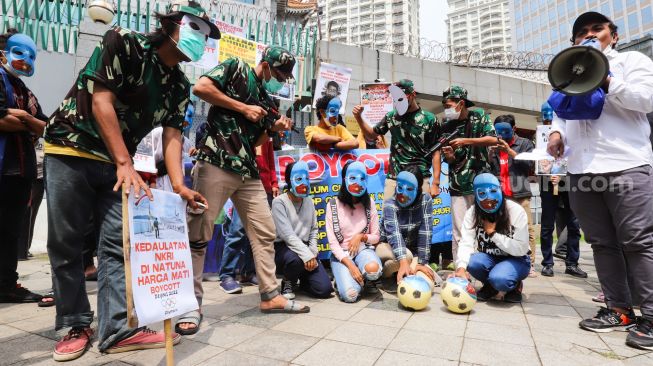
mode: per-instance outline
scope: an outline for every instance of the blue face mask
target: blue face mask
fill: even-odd
[[[187,57],[194,62],[200,60],[204,52],[206,43],[206,38],[210,31],[207,25],[203,21],[196,17],[185,15],[182,19],[179,32],[179,39],[176,43],[177,48]]]
[[[328,123],[332,126],[336,126],[338,123],[338,115],[340,114],[340,110],[342,105],[342,103],[339,98],[332,98],[329,102],[327,106],[326,113],[326,117],[328,121]]]
[[[267,92],[271,94],[275,94],[279,92],[284,86],[285,84],[279,81],[273,76],[271,76],[270,80],[265,81],[265,78],[263,78],[263,84],[264,88]],[[270,73],[272,72],[270,69]]]
[[[293,195],[303,198],[308,197],[310,189],[309,172],[309,168],[307,163],[303,161],[299,161],[293,165],[290,176],[291,184],[290,190]]]
[[[499,122],[494,125],[497,135],[503,139],[504,140],[508,142],[512,140],[514,133],[513,127],[509,123],[505,122]]]
[[[7,66],[11,72],[17,75],[30,77],[35,73],[35,61],[37,53],[36,45],[30,37],[24,34],[19,33],[12,36],[8,39],[4,52],[7,60]]]
[[[503,196],[500,183],[496,177],[489,173],[483,173],[476,176],[473,183],[473,187],[476,203],[485,213],[496,213],[502,205],[503,200]]]
[[[402,171],[397,175],[396,180],[396,186],[395,199],[397,203],[400,207],[408,207],[412,205],[415,201],[417,197],[418,187],[419,187],[418,182],[414,174],[406,171]]]
[[[354,197],[359,197],[363,196],[366,192],[367,188],[367,175],[366,168],[364,164],[360,162],[355,162],[348,166],[346,177],[345,175],[345,182],[347,191]]]

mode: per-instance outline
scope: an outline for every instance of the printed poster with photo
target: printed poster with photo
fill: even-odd
[[[380,122],[385,116],[389,112],[393,110],[393,101],[388,90],[390,83],[369,83],[360,85],[361,103],[363,106],[362,119],[369,125],[374,126]]]
[[[200,60],[196,62],[190,62],[188,65],[208,70],[212,69],[218,65],[220,45],[220,40],[208,38],[205,46],[205,50]],[[213,21],[218,27],[222,35],[223,36],[228,34],[237,37],[246,38],[244,28],[239,26],[233,25],[229,23],[217,20]]]
[[[561,158],[553,160],[548,159],[538,160],[536,165],[535,170],[536,175],[563,175],[563,176],[567,174],[567,158]]]
[[[134,168],[136,171],[156,174],[157,172],[154,153],[153,138],[152,134],[150,133],[145,136],[137,146],[136,152],[133,158]]]
[[[137,198],[133,193],[129,195],[128,202],[130,241],[130,260],[132,293],[139,326],[144,326],[181,315],[187,312],[198,309],[198,304],[194,294],[192,262],[186,220],[186,203],[178,194],[152,189],[153,198],[152,202],[145,194]]]
[[[344,114],[345,110],[352,73],[352,69],[331,64],[321,62],[316,84],[316,89],[312,106],[315,108],[318,99],[324,96],[328,96],[332,98],[338,97],[342,103],[340,114]]]

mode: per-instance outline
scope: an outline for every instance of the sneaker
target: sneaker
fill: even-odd
[[[438,264],[436,263],[430,263],[429,266],[434,272],[436,272],[440,270],[440,268]]]
[[[588,277],[586,272],[582,271],[577,264],[575,265],[571,265],[566,267],[565,273],[578,278],[586,278]]]
[[[41,301],[42,295],[34,293],[23,287],[19,284],[16,284],[15,287],[9,289],[0,293],[0,303],[29,303]]]
[[[91,339],[93,335],[93,331],[90,327],[80,328],[82,327],[71,328],[68,334],[58,341],[53,352],[53,359],[56,361],[70,361],[81,357],[89,347],[91,343]]]
[[[504,301],[510,303],[520,303],[522,302],[522,298],[523,282],[521,281],[520,280],[516,288],[509,292],[507,292],[503,298]]]
[[[653,321],[643,318],[639,318],[637,321],[637,325],[630,330],[626,340],[626,344],[632,347],[647,350],[653,350]]]
[[[553,266],[551,265],[548,265],[544,266],[541,272],[541,275],[544,276],[549,277],[553,277],[554,275]]]
[[[108,354],[147,349],[164,348],[165,346],[165,337],[164,332],[160,332],[154,331],[148,328],[144,327],[133,335],[118,342],[104,351]],[[181,341],[181,335],[172,331],[173,346],[177,344]]]
[[[484,302],[489,301],[487,300],[491,299],[498,294],[498,291],[495,289],[489,284],[484,284],[482,288],[478,291],[476,295],[477,297],[477,301]]]
[[[396,281],[396,273],[394,273],[390,276],[382,279],[382,281],[381,285],[384,291],[392,294],[396,294],[397,292],[398,285]]]
[[[377,281],[365,281],[363,291],[368,294],[377,294],[379,293],[379,289],[377,287]]]
[[[286,299],[291,300],[295,298],[295,295],[293,291],[293,284],[291,281],[287,280],[282,280],[281,287],[281,295],[286,298]]]
[[[258,286],[259,284],[258,278],[257,278],[256,274],[252,273],[253,274],[245,275],[241,275],[241,280],[239,281],[241,285],[244,284],[252,285],[254,286]]]
[[[535,267],[531,266],[530,271],[528,275],[528,277],[533,278],[537,277],[537,273],[534,268]]]
[[[238,282],[236,281],[231,277],[226,277],[221,281],[220,286],[225,293],[230,294],[235,294],[240,293],[242,292],[242,288]]]
[[[582,320],[578,325],[583,329],[600,333],[606,333],[615,330],[622,331],[626,331],[635,323],[636,319],[634,312],[630,309],[630,314],[623,314],[611,309],[601,306],[598,312],[593,318]]]
[[[605,303],[605,297],[603,292],[599,292],[596,296],[592,297],[592,301],[600,303]]]

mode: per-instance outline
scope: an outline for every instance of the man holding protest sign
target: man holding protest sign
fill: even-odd
[[[404,170],[410,165],[416,165],[424,177],[422,188],[424,192],[429,192],[433,198],[440,193],[439,183],[441,159],[439,150],[427,157],[429,151],[435,146],[440,136],[440,126],[435,115],[420,108],[417,102],[413,83],[411,80],[403,79],[393,84],[404,92],[402,100],[395,100],[395,109],[390,112],[373,128],[363,121],[362,114],[364,109],[363,105],[358,105],[353,109],[353,113],[366,140],[373,141],[389,132],[391,133],[390,162],[384,189],[384,199],[388,199],[394,196],[396,184],[396,177],[398,173]],[[433,170],[433,180],[429,186],[431,173],[431,166]]]
[[[207,135],[199,146],[198,161],[194,171],[194,187],[207,196],[210,206],[207,210],[191,212],[189,216],[189,237],[192,249],[196,296],[200,305],[203,297],[202,274],[207,245],[212,238],[215,220],[226,201],[231,198],[241,218],[251,244],[261,296],[260,310],[265,313],[306,313],[310,309],[280,295],[275,275],[274,244],[276,233],[267,198],[257,167],[255,147],[262,144],[279,131],[291,129],[292,121],[284,116],[279,116],[268,93],[274,84],[293,80],[292,71],[295,64],[295,57],[283,47],[271,46],[264,50],[260,63],[254,68],[239,58],[228,59],[201,77],[194,88],[194,94],[212,105],[207,120]]]
[[[117,27],[107,31],[66,97],[47,125],[45,136],[45,158],[48,217],[48,252],[52,268],[57,313],[56,328],[71,327],[69,333],[57,343],[53,356],[58,362],[79,358],[91,344],[93,313],[86,295],[82,257],[85,227],[89,217],[94,217],[100,234],[98,245],[98,347],[101,352],[111,353],[150,348],[164,347],[164,334],[145,328],[132,329],[128,325],[125,274],[123,252],[123,228],[121,186],[138,196],[143,189],[151,199],[151,192],[133,167],[132,157],[139,141],[157,125],[164,125],[164,146],[166,167],[176,193],[196,208],[197,202],[207,203],[201,195],[185,187],[180,166],[184,115],[189,100],[190,84],[178,66],[180,62],[200,59],[207,37],[219,39],[219,29],[209,21],[205,11],[199,4],[190,1],[177,4],[166,14],[157,14],[162,27],[150,34],[145,35]],[[179,335],[173,335],[175,343],[179,341]]]

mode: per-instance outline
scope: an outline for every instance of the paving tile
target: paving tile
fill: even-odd
[[[390,311],[395,311],[399,312],[406,311],[400,304],[398,298],[385,297],[378,297],[371,302],[366,308]],[[428,311],[428,308],[423,310],[424,311]]]
[[[573,307],[569,305],[559,306],[561,305],[553,305],[537,303],[524,303],[522,306],[526,314],[541,315],[552,317],[566,317],[577,318],[580,316]]]
[[[399,333],[386,349],[402,352],[416,354],[431,357],[452,360],[458,360],[461,352],[463,341],[462,337],[449,336],[447,337],[438,336],[431,333],[408,330],[401,330]]]
[[[318,342],[320,338],[311,337],[272,330],[268,330],[253,338],[241,343],[232,349],[248,354],[289,362]]]
[[[542,346],[538,345],[537,349],[541,362],[543,366],[566,366],[589,365],[613,366],[624,365],[617,355],[610,351],[597,351],[577,346],[570,350],[559,349],[547,346]]]
[[[274,366],[288,365],[286,362],[275,360],[268,358],[255,356],[232,350],[227,350],[199,364],[201,366]]]
[[[271,328],[289,319],[295,315],[291,314],[265,314],[261,312],[258,308],[253,308],[237,314],[226,319],[230,321],[252,326],[263,328]]]
[[[11,339],[23,337],[27,335],[25,332],[19,329],[10,326],[4,325],[0,325],[0,343],[5,342]]]
[[[252,309],[252,307],[233,303],[217,303],[212,301],[212,303],[204,303],[202,306],[202,312],[206,318],[207,317],[219,320],[223,320],[235,315]],[[253,309],[260,313],[257,307]]]
[[[509,325],[504,325],[476,322],[469,322],[464,335],[466,340],[470,338],[482,340],[491,340],[507,344],[525,346],[535,346],[531,334],[530,329],[523,327],[517,327]]]
[[[466,318],[461,319],[441,318],[421,314],[414,314],[405,324],[402,329],[405,329],[445,335],[458,336],[464,336],[467,322]]]
[[[409,365],[418,365],[441,366],[457,366],[459,362],[448,360],[435,358],[412,354],[399,352],[390,350],[386,350],[381,356],[375,364],[375,366],[386,366]]]
[[[472,312],[469,317],[469,322],[477,322],[499,324],[508,324],[517,327],[528,327],[525,315],[521,312],[510,312],[487,309],[479,309]]]
[[[576,318],[566,317],[559,317],[554,319],[550,317],[539,315],[527,314],[526,316],[528,323],[533,330],[537,329],[540,330],[550,330],[569,333],[584,334],[587,332],[579,328],[578,324],[581,320],[580,317]]]
[[[43,360],[48,357],[52,358],[52,347],[54,346],[51,340],[34,334],[25,333],[25,337],[17,337],[0,343],[0,355],[2,355],[1,364],[8,365],[22,361],[36,359],[41,359]]]
[[[532,294],[524,293],[523,304],[535,303],[544,304],[566,306],[570,305],[567,301],[564,296],[551,294],[542,294],[538,293],[536,294]]]
[[[34,303],[27,303],[25,304],[0,304],[0,324],[4,324],[14,322],[25,319],[33,318],[50,314],[53,324],[55,316],[54,307],[48,308],[40,308]]]
[[[609,346],[600,338],[598,334],[590,332],[586,332],[582,335],[578,334],[551,330],[533,329],[531,332],[533,339],[538,347],[541,345],[563,350],[570,350],[576,347],[581,347],[599,350],[608,350]]]
[[[338,320],[318,317],[302,314],[293,317],[273,327],[273,330],[281,331],[298,334],[315,337],[323,337],[342,324],[344,321]]]
[[[185,338],[178,345],[174,346],[174,359],[175,365],[195,365],[217,355],[226,349],[190,340]],[[166,356],[165,349],[152,349],[150,350],[144,350],[136,352],[131,352],[125,357],[120,359],[120,361],[135,365],[141,365],[145,366],[154,365],[166,366]]]
[[[52,314],[49,314],[25,319],[15,322],[6,324],[9,326],[31,333],[35,333],[54,340],[57,340],[59,337],[57,333],[54,329],[55,316]]]
[[[460,360],[469,363],[475,363],[483,365],[518,365],[522,366],[531,365],[540,365],[535,348],[526,346],[512,347],[507,347],[505,343],[485,340],[466,338],[464,344],[461,355]]]
[[[490,301],[486,302],[477,302],[474,306],[472,312],[472,316],[475,311],[481,311],[484,309],[494,310],[497,311],[510,312],[521,313],[523,312],[522,305],[513,303],[507,303],[499,301]]]
[[[352,321],[369,324],[401,328],[403,326],[413,313],[407,311],[399,312],[381,310],[365,308],[353,316],[350,320]]]
[[[634,366],[649,365],[653,364],[653,358],[651,358],[646,355],[639,355],[641,356],[637,356],[621,360],[622,363],[627,366]]]
[[[346,304],[338,304],[323,302],[321,302],[311,306],[311,310],[309,314],[312,316],[315,316],[340,320],[347,320],[362,309],[359,307],[353,307]]]
[[[346,343],[338,342],[330,340],[322,340],[308,350],[293,360],[293,364],[308,366],[330,366],[335,365],[364,366],[373,365],[383,351],[381,349]]]
[[[375,298],[362,298],[356,302],[354,303],[345,303],[340,300],[339,300],[337,296],[334,296],[334,297],[327,299],[324,300],[323,303],[342,304],[349,306],[363,308],[368,306]]]
[[[348,343],[384,349],[393,339],[400,329],[396,328],[351,322],[346,322],[334,330],[325,337],[327,339]]]
[[[220,321],[208,327],[203,327],[197,334],[187,337],[191,340],[224,348],[230,348],[265,331],[265,329],[227,321]]]

